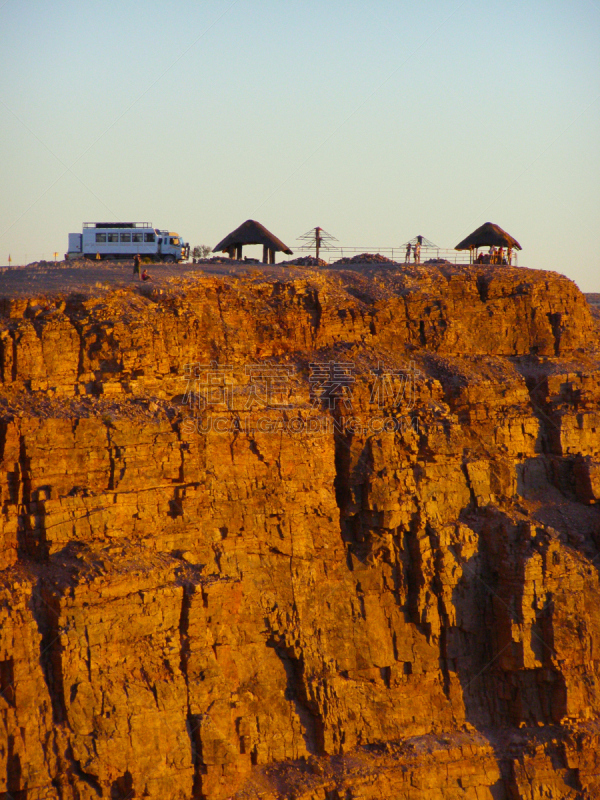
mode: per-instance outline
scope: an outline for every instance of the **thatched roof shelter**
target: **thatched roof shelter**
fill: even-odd
[[[228,252],[231,258],[242,259],[242,246],[247,245],[263,245],[263,262],[268,263],[275,263],[275,252],[282,252],[292,256],[293,251],[260,223],[254,220],[247,220],[226,237],[213,249],[215,252],[224,251]]]
[[[512,248],[518,250],[522,249],[517,240],[497,225],[490,222],[486,222],[463,240],[453,249],[458,250],[471,250],[488,246]]]

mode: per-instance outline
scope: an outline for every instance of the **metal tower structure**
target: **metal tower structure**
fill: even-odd
[[[316,251],[316,257],[318,260],[320,249],[326,250],[335,248],[331,243],[339,241],[335,237],[325,231],[320,227],[317,227],[298,237],[297,240],[307,242],[298,248],[300,250],[311,250],[314,248]]]
[[[440,250],[439,246],[435,244],[422,235],[418,235],[401,245],[402,249],[406,247],[410,244],[413,245],[419,243],[424,249],[429,249]]]

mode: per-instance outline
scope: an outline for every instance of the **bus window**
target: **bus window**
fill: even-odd
[[[129,232],[125,233],[121,233],[120,236],[120,241],[123,243],[127,243],[131,242],[131,234],[132,233]]]
[[[170,240],[170,244],[175,246],[179,246],[179,239],[177,238],[172,237]]]
[[[117,233],[109,233],[107,234],[108,240],[108,242],[118,242],[119,240],[119,234]]]
[[[143,240],[143,234],[134,232],[133,234],[132,232],[132,241],[134,242],[141,243]]]
[[[106,241],[106,233],[96,233],[96,243],[105,243]]]
[[[155,234],[153,233],[145,233],[145,242],[154,242],[155,240]]]

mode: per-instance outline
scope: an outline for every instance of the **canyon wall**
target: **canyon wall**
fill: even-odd
[[[0,793],[2,800],[91,800],[95,798],[292,798],[299,800],[524,800],[600,797],[600,513],[600,378],[597,325],[576,285],[556,273],[507,268],[445,266],[238,275],[174,279],[163,285],[55,297],[7,298],[0,301],[0,436],[2,505],[0,520]]]

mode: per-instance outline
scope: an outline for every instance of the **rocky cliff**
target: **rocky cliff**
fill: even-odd
[[[600,798],[600,513],[600,369],[598,331],[582,293],[563,276],[538,271],[444,266],[188,276],[157,285],[51,296],[5,297],[0,303],[1,452],[0,583],[0,799],[21,800],[292,798],[303,800],[522,800]]]

